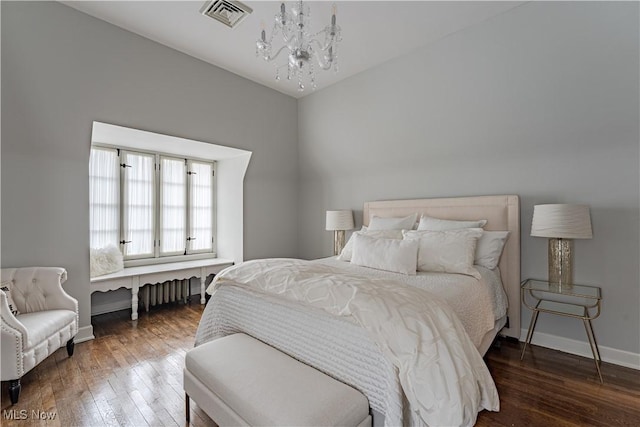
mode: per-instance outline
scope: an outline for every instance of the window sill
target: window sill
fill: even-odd
[[[124,267],[135,267],[142,266],[163,264],[206,259],[216,258],[216,253],[200,253],[197,254],[169,256],[154,258],[135,259],[129,260],[124,260]]]

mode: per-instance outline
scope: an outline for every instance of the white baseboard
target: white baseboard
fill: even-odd
[[[567,338],[539,332],[534,332],[532,340],[532,344],[544,347],[559,350],[568,353],[590,358],[593,357],[589,343]],[[614,364],[640,370],[640,354],[599,345],[599,350],[603,361]],[[527,337],[528,329],[521,329],[521,337]]]
[[[90,325],[88,326],[80,327],[74,339],[74,343],[79,343],[95,339],[95,337],[93,334],[93,327],[94,326]]]

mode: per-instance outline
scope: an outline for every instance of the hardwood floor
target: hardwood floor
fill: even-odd
[[[68,358],[64,348],[59,350],[23,377],[19,403],[11,408],[6,384],[2,383],[2,426],[44,425],[61,426],[176,426],[185,425],[182,373],[185,353],[193,346],[195,333],[203,308],[199,303],[188,305],[168,305],[148,313],[142,313],[137,321],[130,321],[130,310],[92,317],[95,340],[76,344],[73,358]],[[192,401],[191,423],[195,426],[216,426]],[[57,413],[55,420],[44,423],[33,419],[31,410]],[[6,411],[26,410],[27,420],[9,420]]]
[[[195,332],[202,312],[202,305],[168,305],[141,315],[138,321],[131,321],[127,310],[92,318],[96,340],[77,344],[73,358],[68,358],[63,347],[23,377],[19,404],[12,407],[8,398],[7,383],[2,383],[2,392],[0,424],[4,426],[50,425],[55,426],[168,426],[185,425],[182,374],[185,353],[193,346]],[[500,347],[490,349],[486,359],[499,391],[502,411],[496,413],[484,411],[478,417],[478,426],[585,426],[640,425],[640,371],[604,363],[602,369],[605,385],[599,383],[592,360],[534,346],[520,363],[518,343],[502,341]],[[195,426],[216,426],[193,401],[191,423]],[[56,415],[53,420],[36,420],[32,411]]]
[[[476,426],[509,426],[528,425],[551,426],[640,426],[640,371],[603,362],[601,367],[604,384],[600,383],[593,360],[537,346],[528,347],[524,360],[520,361],[521,343],[500,341],[500,348],[491,348],[485,358],[498,389],[501,403],[500,413],[483,411],[479,416]]]

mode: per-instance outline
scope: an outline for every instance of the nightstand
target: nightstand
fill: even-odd
[[[540,312],[582,319],[592,352],[599,378],[602,384],[603,380],[600,369],[601,359],[591,322],[601,314],[601,287],[572,284],[574,285],[551,283],[547,281],[534,279],[527,279],[522,283],[521,290],[522,303],[533,312],[527,336],[521,357],[523,359],[527,346],[531,341],[537,321],[538,316]]]

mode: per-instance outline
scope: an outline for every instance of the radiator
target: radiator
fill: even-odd
[[[158,305],[178,301],[186,302],[190,296],[189,289],[190,280],[186,279],[187,280],[172,280],[161,283],[153,284],[146,284],[143,293],[143,301],[147,312],[150,305],[152,307]],[[148,302],[146,297],[148,292],[149,299]]]

